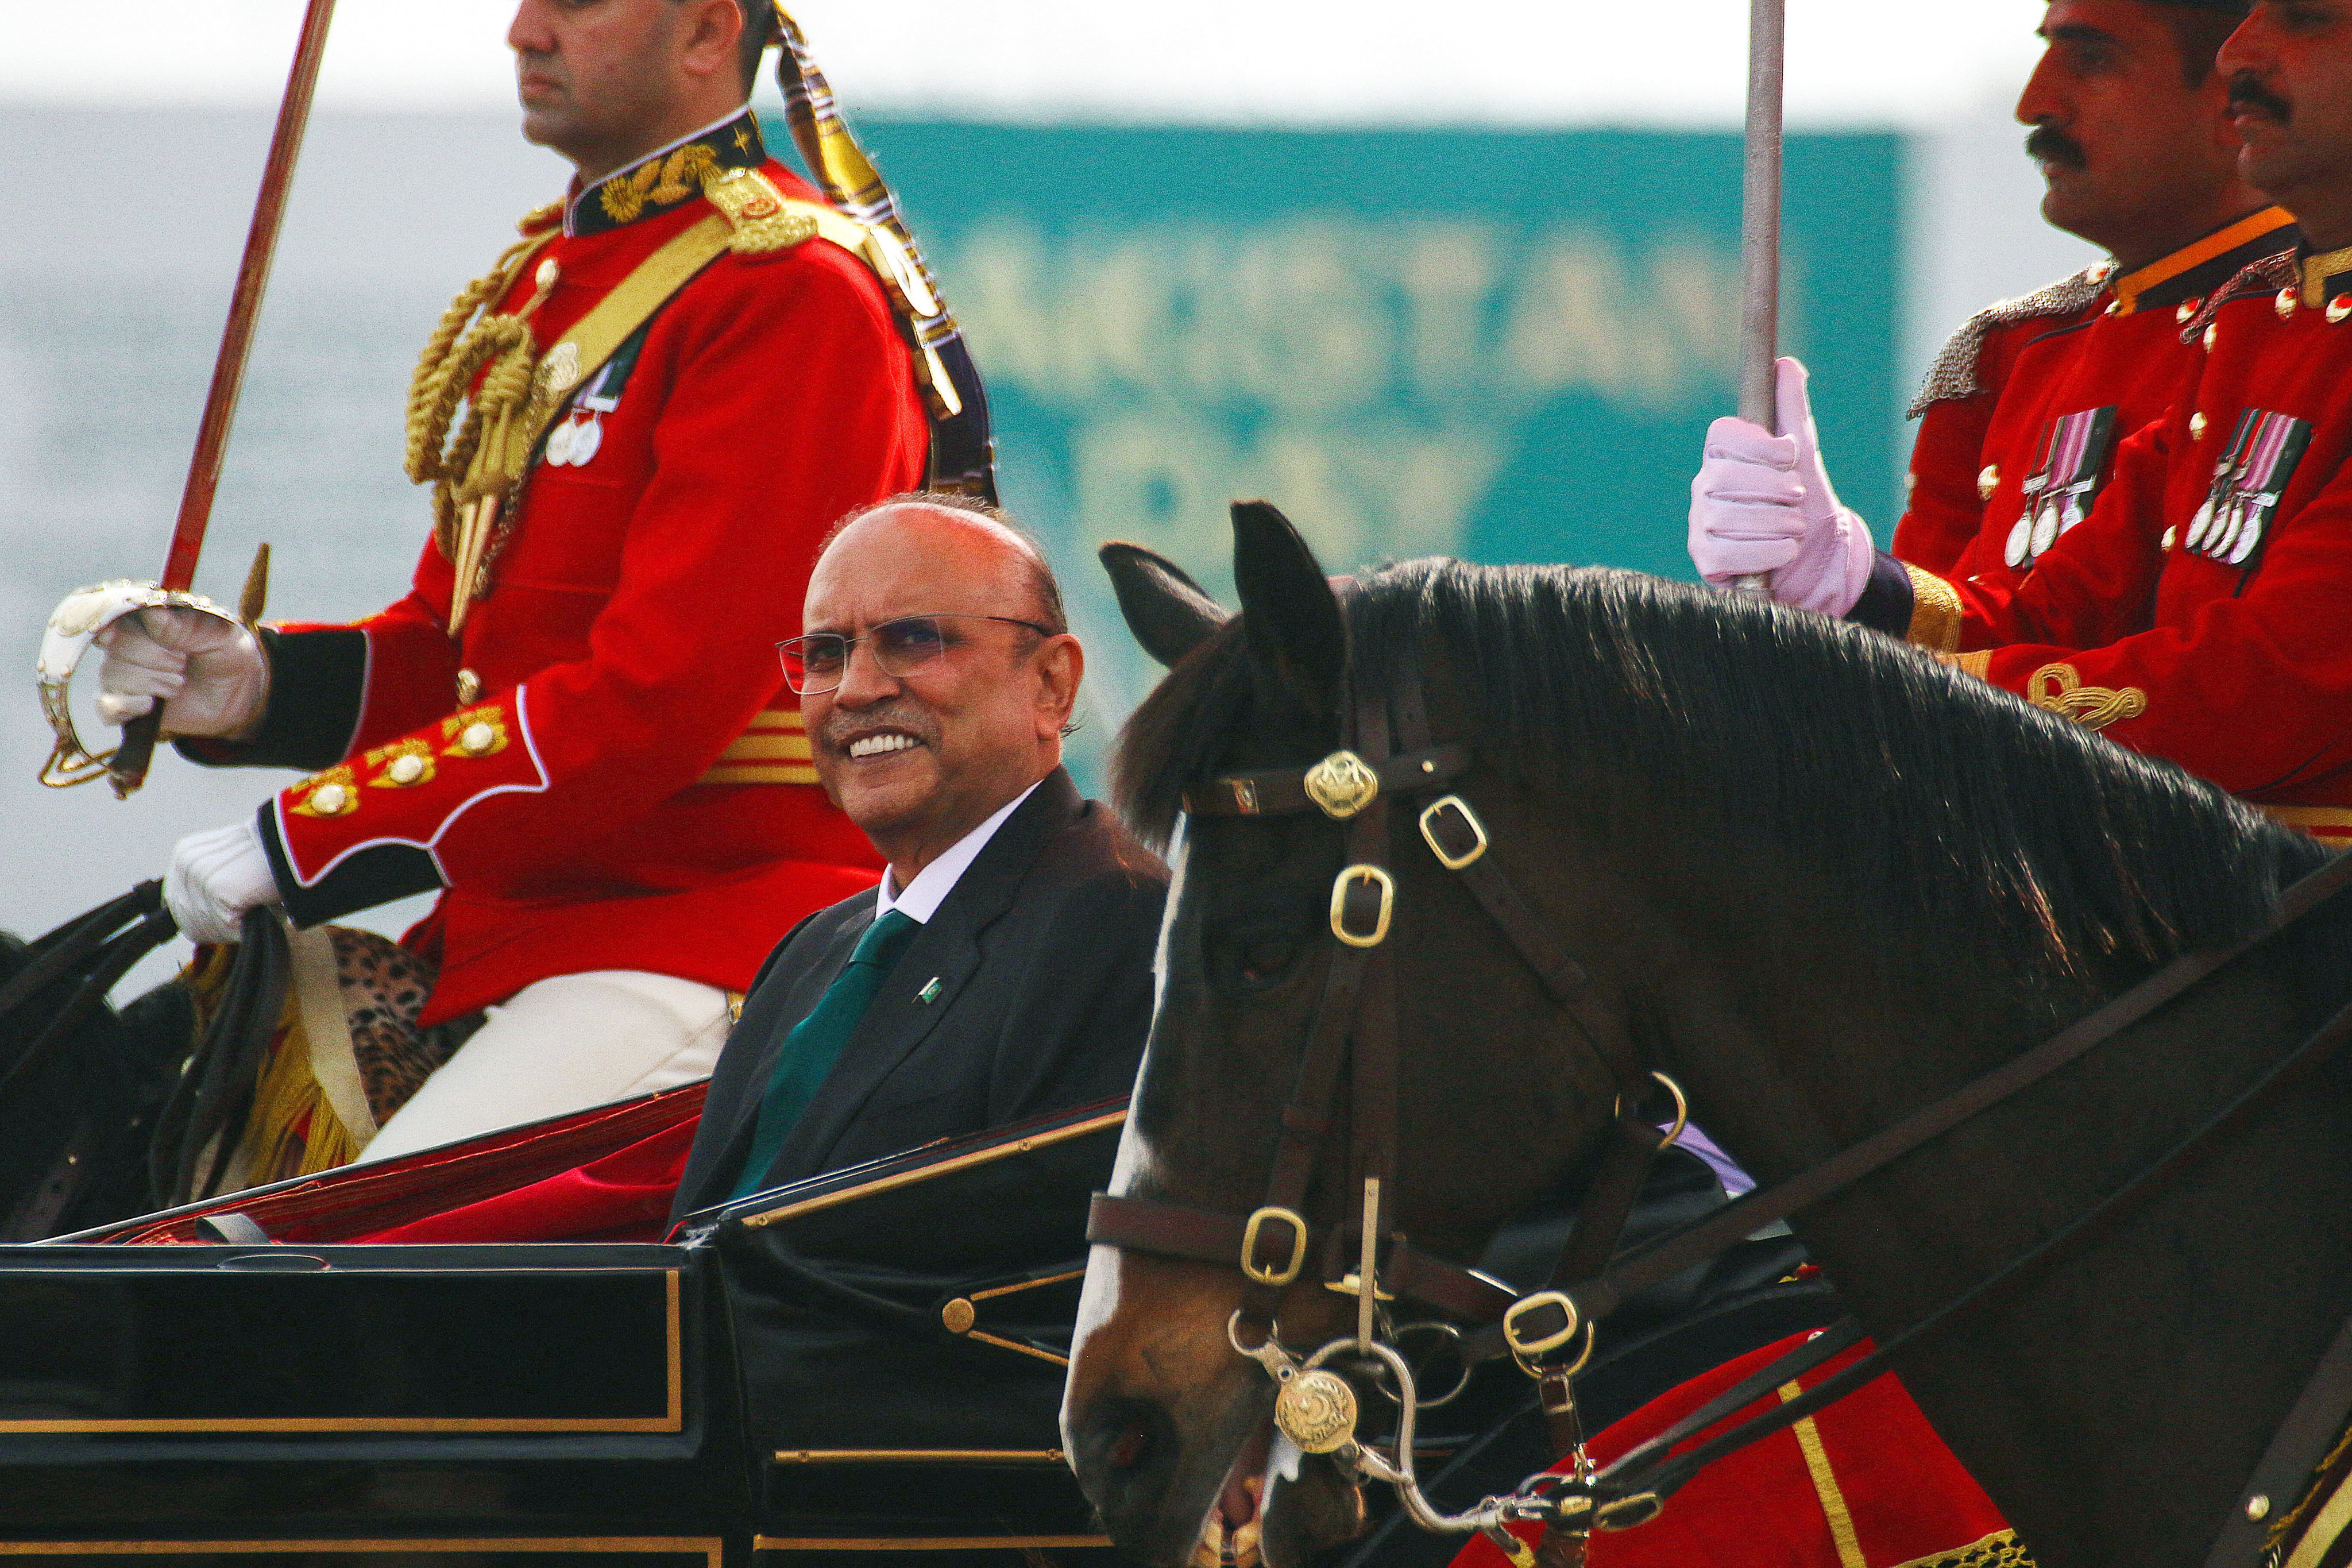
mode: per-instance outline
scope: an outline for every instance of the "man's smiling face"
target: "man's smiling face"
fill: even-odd
[[[875,626],[909,616],[951,616],[940,625],[950,640],[940,658],[898,676],[882,669],[869,640],[853,647],[836,690],[803,696],[803,708],[818,777],[829,795],[896,866],[925,864],[1054,767],[1080,673],[1076,642],[984,616],[1038,622],[1048,613],[1039,604],[1019,541],[983,519],[911,503],[882,509],[850,524],[823,554],[812,576],[803,620],[804,630],[862,637]]]
[[[2260,0],[2252,16],[2222,48],[2218,64],[2229,79],[2231,109],[2243,143],[2242,169],[2249,180],[2303,217],[2326,222],[2352,210],[2352,0]],[[2339,247],[2348,240],[2330,235],[2325,247]]]

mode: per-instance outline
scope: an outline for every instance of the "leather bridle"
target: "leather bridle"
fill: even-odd
[[[1263,1205],[1245,1216],[1158,1200],[1096,1194],[1088,1241],[1180,1259],[1238,1265],[1247,1280],[1234,1326],[1236,1348],[1255,1355],[1277,1343],[1276,1303],[1316,1259],[1326,1288],[1359,1298],[1359,1352],[1374,1354],[1376,1301],[1413,1299],[1480,1326],[1462,1344],[1465,1364],[1509,1352],[1538,1384],[1556,1447],[1565,1456],[1581,1448],[1570,1379],[1591,1352],[1592,1325],[1558,1287],[1598,1273],[1614,1250],[1654,1159],[1682,1129],[1680,1110],[1669,1133],[1640,1114],[1654,1076],[1682,1103],[1681,1089],[1640,1066],[1591,994],[1586,976],[1498,866],[1485,822],[1453,784],[1472,763],[1466,748],[1432,742],[1418,670],[1406,668],[1390,697],[1367,694],[1347,703],[1342,748],[1311,766],[1222,775],[1187,790],[1182,805],[1191,817],[1265,817],[1317,812],[1347,826],[1347,863],[1332,885],[1328,920],[1334,944],[1291,1099],[1283,1112]],[[1395,1215],[1398,1047],[1393,973],[1388,943],[1397,891],[1389,863],[1394,807],[1436,795],[1414,816],[1427,850],[1468,889],[1526,963],[1617,1095],[1608,1142],[1547,1290],[1521,1298],[1496,1279],[1423,1250],[1382,1219]],[[1352,1446],[1353,1391],[1318,1363],[1336,1345],[1289,1373],[1269,1363],[1286,1390],[1276,1419],[1295,1415],[1306,1390],[1315,1390],[1316,1421],[1284,1421],[1286,1434],[1310,1453]],[[1343,1086],[1349,1097],[1344,1193],[1364,1195],[1356,1221],[1318,1230],[1305,1215],[1310,1190],[1325,1158]],[[1341,1433],[1327,1413],[1343,1405],[1349,1415]],[[1410,1480],[1410,1445],[1399,1456]],[[1258,1344],[1242,1346],[1244,1327]]]
[[[1483,1533],[1521,1568],[1537,1557],[1501,1527],[1517,1520],[1546,1523],[1545,1558],[1575,1563],[1587,1531],[1645,1523],[1703,1466],[1789,1426],[1885,1373],[1892,1358],[2042,1272],[2141,1205],[2352,1039],[2352,1006],[2347,1006],[2222,1109],[2077,1219],[1799,1396],[1678,1455],[1674,1448],[1860,1342],[1865,1331],[1848,1316],[1598,1472],[1584,1459],[1571,1381],[1591,1353],[1594,1325],[1633,1296],[1832,1195],[2064,1068],[2324,906],[2352,884],[2352,856],[2341,857],[2287,889],[2269,924],[2226,948],[2184,954],[2042,1045],[1774,1187],[1752,1193],[1610,1267],[1652,1159],[1680,1132],[1686,1111],[1680,1089],[1640,1062],[1589,993],[1584,969],[1561,947],[1502,869],[1484,822],[1453,784],[1473,763],[1465,747],[1432,742],[1417,666],[1405,662],[1389,696],[1341,694],[1342,747],[1312,766],[1220,775],[1188,788],[1182,805],[1191,817],[1263,817],[1318,812],[1347,827],[1347,863],[1332,887],[1328,923],[1335,943],[1291,1099],[1284,1110],[1263,1205],[1246,1216],[1150,1198],[1094,1195],[1088,1241],[1169,1258],[1238,1266],[1247,1281],[1229,1333],[1237,1352],[1259,1361],[1277,1382],[1276,1426],[1298,1447],[1396,1486],[1409,1514],[1428,1530]],[[1398,1039],[1389,938],[1397,890],[1388,866],[1394,805],[1433,795],[1415,818],[1426,848],[1475,895],[1602,1068],[1617,1097],[1607,1143],[1547,1289],[1521,1296],[1484,1274],[1422,1250],[1387,1222],[1395,1215]],[[1463,1338],[1465,1364],[1508,1352],[1537,1384],[1557,1456],[1575,1461],[1570,1474],[1544,1473],[1459,1515],[1441,1515],[1423,1496],[1413,1470],[1414,1379],[1383,1322],[1380,1302],[1414,1299],[1480,1327]],[[2352,1324],[2346,1327],[2249,1487],[2315,1465],[2352,1403]],[[1358,1299],[1357,1331],[1298,1360],[1280,1345],[1276,1306],[1315,1259],[1326,1288]],[[1341,1354],[1386,1365],[1401,1406],[1393,1458],[1356,1440],[1354,1388],[1324,1364]],[[1363,1195],[1355,1219],[1318,1230],[1305,1215],[1345,1077],[1349,1100],[1345,1193]],[[1664,1132],[1639,1110],[1653,1079],[1673,1092],[1677,1118]],[[2261,1515],[2252,1490],[2214,1557]]]

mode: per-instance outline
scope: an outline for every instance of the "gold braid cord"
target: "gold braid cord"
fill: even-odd
[[[467,286],[452,301],[420,355],[406,403],[404,468],[412,483],[433,485],[435,540],[446,557],[457,560],[459,509],[509,484],[516,475],[506,471],[505,438],[529,398],[536,350],[527,314],[481,314],[506,295],[529,261],[561,229],[539,226],[551,215],[544,208],[523,220],[526,236],[505,252],[488,274]],[[487,365],[488,372],[453,441],[450,435],[458,405]],[[491,433],[490,452],[483,452],[486,427]]]
[[[1964,1547],[1922,1558],[1897,1566],[1900,1568],[2035,1568],[2032,1555],[2011,1531],[2001,1531]]]

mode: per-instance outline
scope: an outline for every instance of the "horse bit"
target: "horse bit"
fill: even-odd
[[[1295,1092],[1284,1113],[1265,1204],[1245,1218],[1157,1200],[1095,1195],[1088,1241],[1195,1261],[1238,1262],[1248,1285],[1226,1331],[1236,1352],[1259,1363],[1276,1384],[1276,1427],[1303,1453],[1328,1455],[1344,1468],[1395,1487],[1410,1518],[1433,1532],[1485,1534],[1519,1568],[1531,1568],[1538,1555],[1502,1528],[1522,1519],[1566,1528],[1552,1555],[1573,1563],[1591,1528],[1627,1529],[1654,1518],[1662,1505],[1653,1493],[1599,1500],[1562,1483],[1591,1481],[1571,1381],[1591,1357],[1595,1328],[1561,1286],[1596,1275],[1608,1262],[1655,1155],[1679,1137],[1688,1116],[1681,1089],[1633,1061],[1584,990],[1585,976],[1495,863],[1486,825],[1460,794],[1446,793],[1418,813],[1419,835],[1440,864],[1463,880],[1563,1011],[1618,1089],[1612,1143],[1584,1196],[1549,1288],[1520,1298],[1492,1279],[1415,1248],[1402,1234],[1381,1232],[1383,1194],[1395,1192],[1398,1049],[1392,971],[1386,948],[1397,889],[1387,865],[1391,800],[1444,790],[1471,764],[1465,747],[1432,743],[1417,669],[1406,668],[1392,697],[1340,705],[1350,722],[1341,749],[1309,767],[1223,775],[1186,790],[1182,805],[1190,816],[1261,817],[1316,811],[1349,827],[1347,863],[1331,888],[1328,924],[1338,943],[1311,1025]],[[1419,1410],[1445,1404],[1467,1387],[1472,1365],[1507,1352],[1537,1384],[1556,1454],[1573,1462],[1571,1474],[1539,1473],[1515,1492],[1450,1516],[1431,1504],[1415,1472],[1413,1444]],[[1357,1298],[1356,1329],[1299,1360],[1281,1345],[1275,1312],[1279,1295],[1304,1273],[1317,1233],[1303,1213],[1346,1068],[1350,1103],[1349,1191],[1362,1194],[1352,1258],[1341,1226],[1325,1235],[1326,1289]],[[1357,1389],[1328,1364],[1344,1355],[1372,1360],[1392,1378],[1399,1410],[1393,1458],[1357,1438]],[[1397,1341],[1423,1330],[1460,1338],[1463,1377],[1442,1399],[1423,1400]],[[1405,1295],[1486,1326],[1465,1334],[1443,1321],[1386,1329],[1381,1304]],[[1654,1078],[1674,1097],[1676,1116],[1664,1132],[1640,1114],[1638,1093]]]

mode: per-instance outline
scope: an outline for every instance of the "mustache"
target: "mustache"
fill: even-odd
[[[822,726],[816,737],[829,752],[842,752],[855,736],[884,729],[900,729],[936,749],[940,737],[938,722],[918,704],[901,699],[884,705],[847,714],[836,708]]]
[[[2289,122],[2292,118],[2292,106],[2283,98],[2264,86],[2251,71],[2240,71],[2232,76],[2229,88],[2228,100],[2231,110],[2252,110],[2282,124]]]
[[[2079,169],[2087,166],[2087,156],[2080,143],[2052,124],[2042,123],[2037,125],[2027,137],[2024,149],[2029,156],[2038,162]]]

